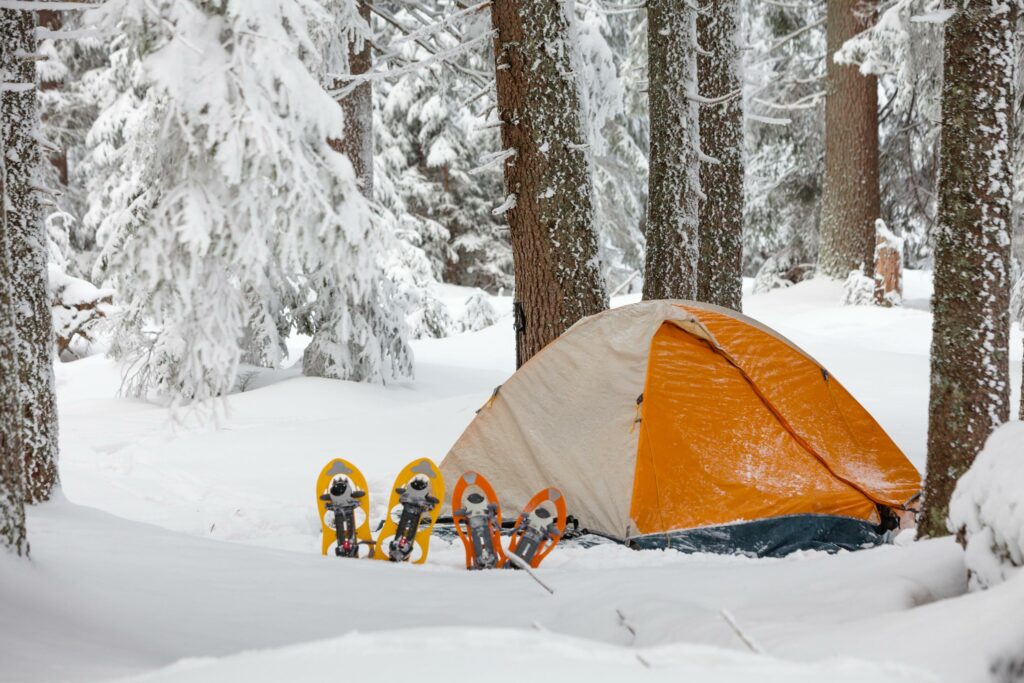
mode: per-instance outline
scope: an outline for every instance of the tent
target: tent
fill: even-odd
[[[506,510],[519,509],[537,490],[554,485],[565,494],[569,510],[587,530],[634,546],[781,555],[796,549],[856,548],[884,540],[884,521],[892,521],[920,491],[920,474],[878,424],[825,368],[776,332],[750,318],[720,307],[686,301],[648,301],[609,310],[582,320],[537,354],[496,390],[445,457],[440,468],[450,482],[469,469],[483,473],[495,487]]]

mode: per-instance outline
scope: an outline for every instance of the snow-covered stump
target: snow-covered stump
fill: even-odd
[[[984,589],[1006,581],[1024,566],[1024,422],[1014,422],[1003,425],[992,434],[969,470],[959,479],[950,501],[948,526],[966,550],[965,557],[971,591]]]
[[[876,222],[876,237],[874,279],[875,283],[874,292],[874,300],[877,305],[891,307],[902,303],[903,277],[903,261],[904,243],[902,238],[898,237],[890,231],[883,220],[879,219]]]

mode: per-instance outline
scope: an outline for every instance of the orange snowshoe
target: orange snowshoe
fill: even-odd
[[[467,569],[490,569],[503,565],[507,559],[501,545],[500,534],[502,519],[498,498],[488,481],[479,473],[470,471],[463,474],[456,484],[452,499],[452,512],[455,528],[465,547]]]
[[[547,488],[536,494],[527,504],[520,515],[514,528],[508,552],[515,555],[524,562],[534,568],[538,567],[541,562],[554,548],[564,533],[567,520],[566,504],[562,494],[557,488]],[[507,559],[499,566],[506,566]]]

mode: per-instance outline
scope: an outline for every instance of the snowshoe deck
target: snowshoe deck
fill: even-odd
[[[563,494],[556,488],[548,488],[539,492],[527,503],[518,519],[511,538],[508,553],[514,554],[535,569],[541,562],[554,548],[563,535],[567,519],[566,505]],[[513,566],[505,561],[500,566]]]
[[[379,560],[410,561],[414,564],[422,564],[427,558],[431,533],[440,512],[445,490],[444,479],[439,469],[430,459],[420,458],[413,461],[402,470],[396,478],[390,497],[384,524],[378,535],[374,558]]]
[[[352,506],[355,530],[355,539],[357,544],[366,544],[370,549],[369,555],[373,554],[372,536],[369,524],[369,495],[365,478],[356,467],[344,459],[336,458],[327,463],[318,477],[316,485],[316,501],[322,528],[322,554],[327,555],[330,548],[337,545],[337,535],[334,523],[335,513],[327,508],[336,501]],[[357,553],[359,548],[352,548],[351,553]],[[332,486],[337,495],[332,496]]]
[[[467,569],[490,569],[501,565],[507,560],[501,544],[500,533],[502,521],[500,506],[496,493],[487,480],[479,473],[470,471],[463,474],[455,486],[452,498],[452,518],[457,533],[465,547]]]

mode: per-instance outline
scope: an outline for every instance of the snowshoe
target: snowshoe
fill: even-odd
[[[440,504],[444,497],[444,480],[438,467],[430,459],[418,459],[406,466],[396,479],[390,499],[384,525],[378,535],[376,559],[398,562],[410,561],[415,564],[421,564],[426,560],[431,532],[440,512]]]
[[[538,493],[527,503],[519,517],[513,530],[508,552],[515,555],[535,569],[554,548],[564,533],[567,517],[565,499],[557,488],[548,488]],[[501,566],[516,566],[506,560]]]
[[[455,487],[452,499],[452,513],[454,526],[465,547],[467,569],[489,569],[497,567],[506,560],[500,541],[500,533],[502,520],[499,502],[493,488],[483,476],[475,472],[466,472],[460,478]]]
[[[366,545],[370,548],[369,555],[373,556],[373,543],[369,525],[369,502],[365,478],[354,465],[343,459],[333,459],[322,469],[317,481],[317,505],[322,527],[322,554],[327,555],[329,547],[334,546],[336,556],[354,558],[359,557],[359,545]]]

